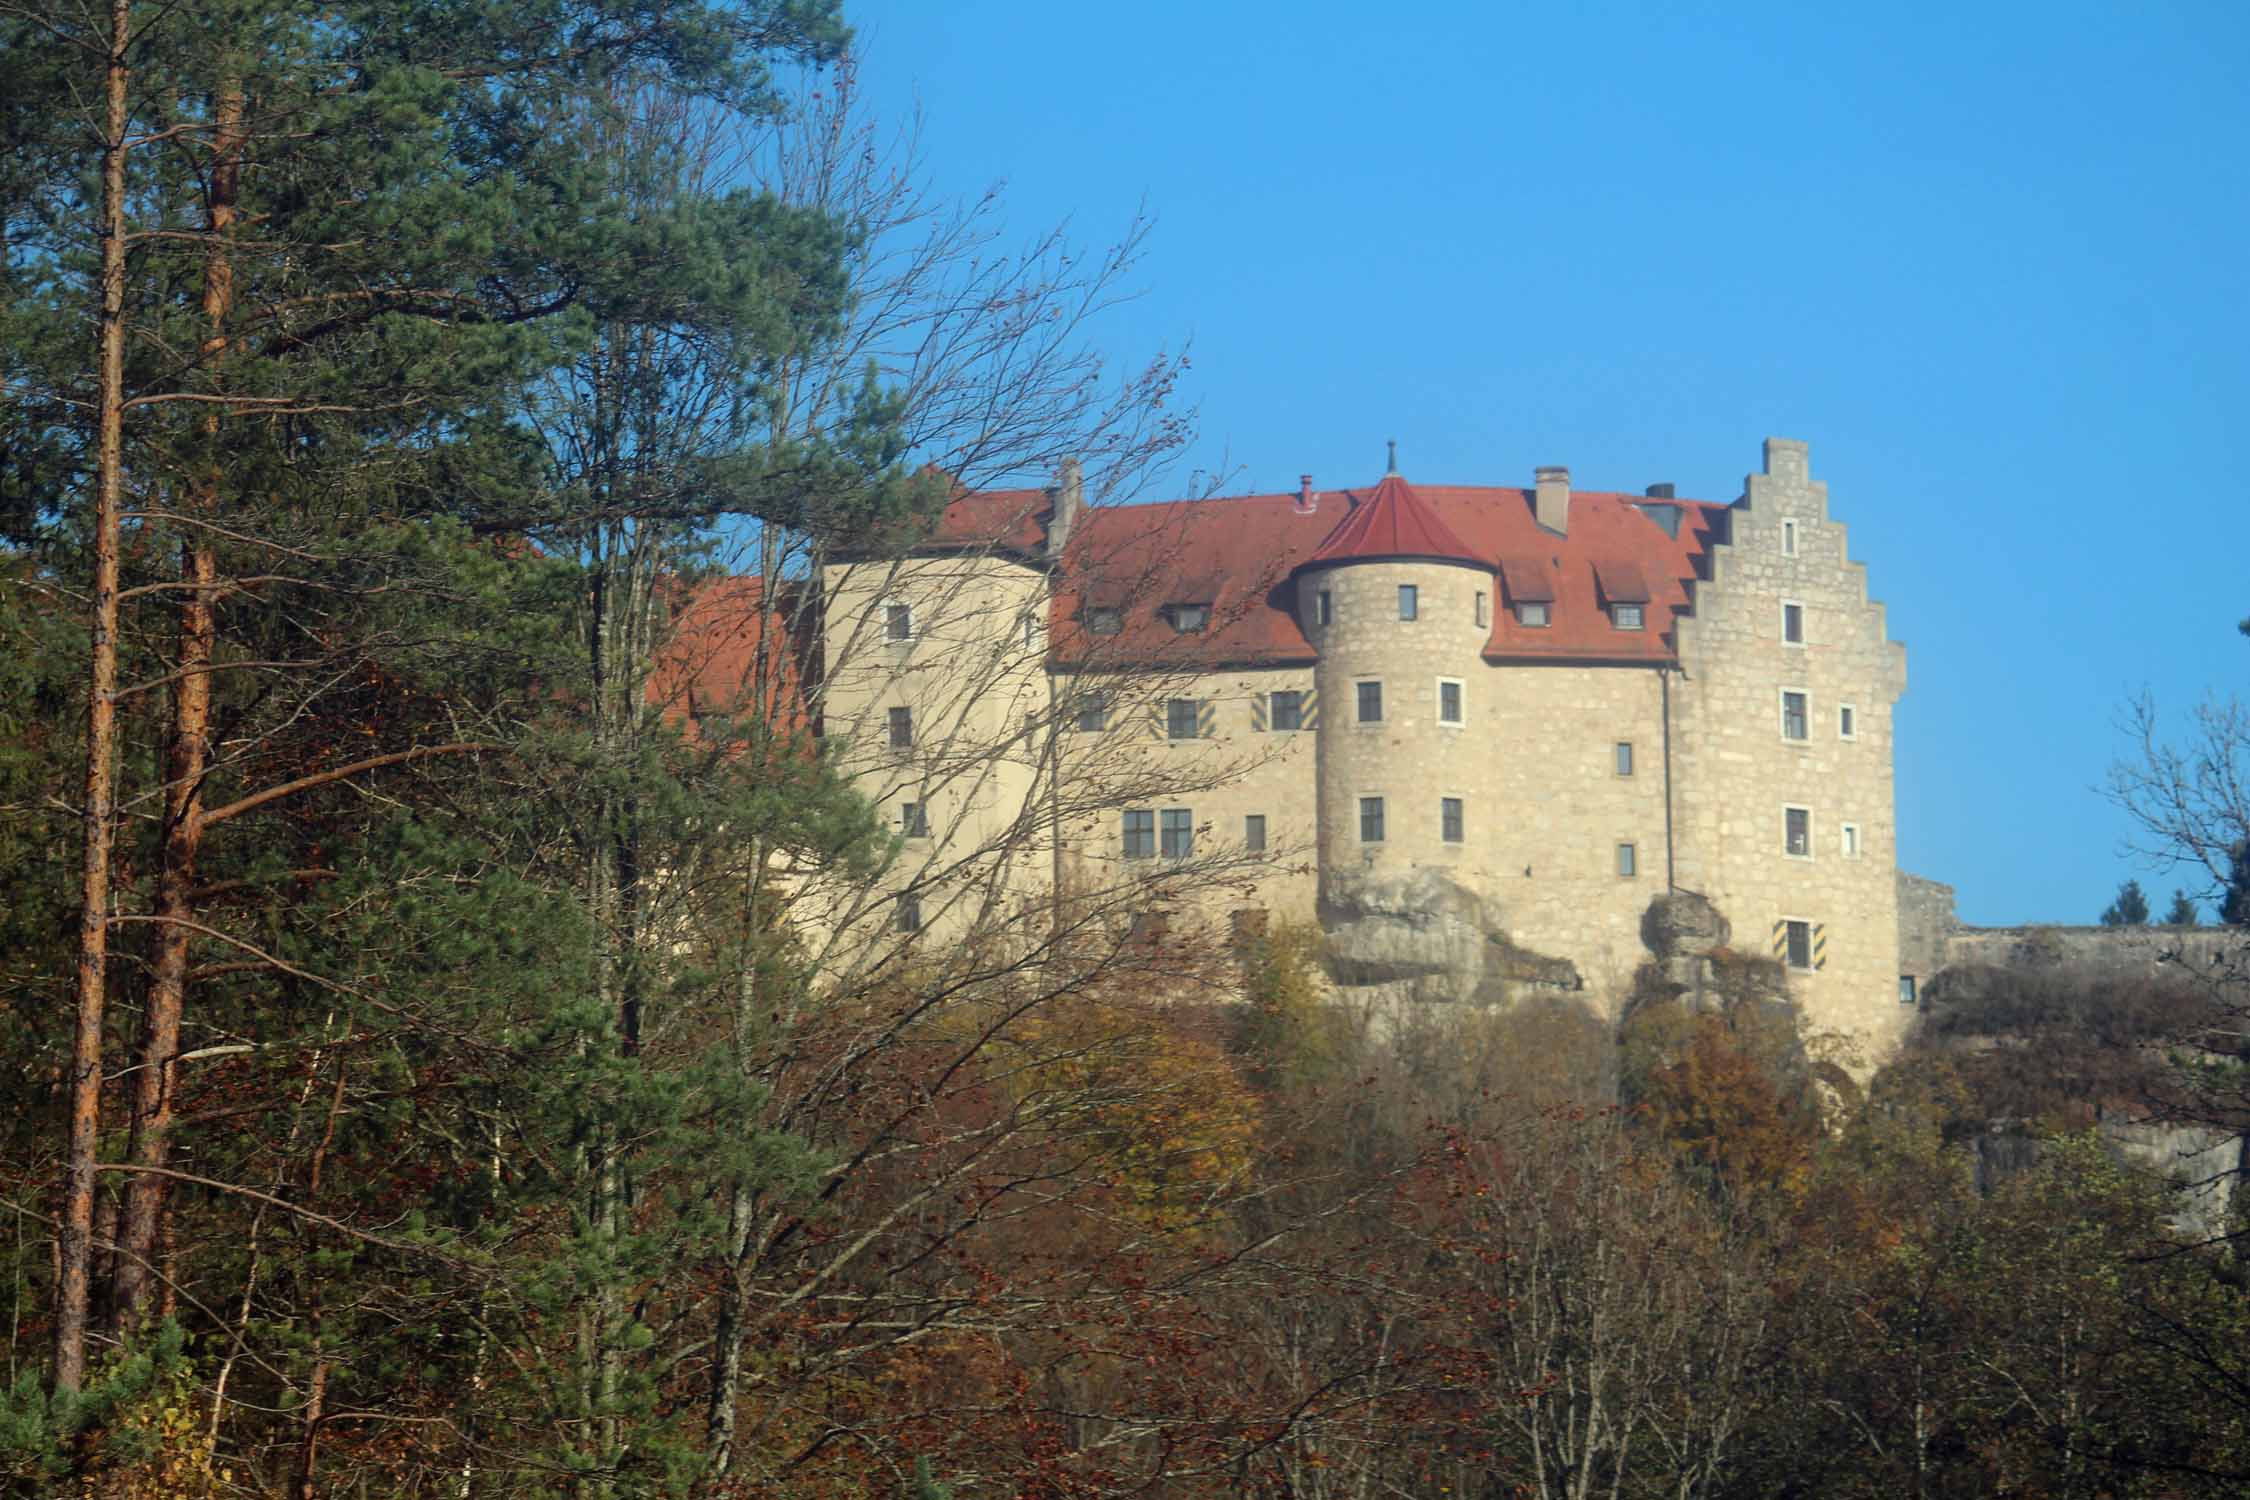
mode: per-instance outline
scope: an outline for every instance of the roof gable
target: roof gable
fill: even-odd
[[[1370,497],[1348,514],[1307,562],[1314,565],[1363,560],[1417,558],[1490,566],[1490,560],[1477,554],[1427,505],[1403,477],[1394,472],[1385,476]]]

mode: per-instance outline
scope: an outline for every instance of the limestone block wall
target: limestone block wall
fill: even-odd
[[[1900,1005],[1891,709],[1905,686],[1904,650],[1887,637],[1883,607],[1867,596],[1864,568],[1848,557],[1845,528],[1830,518],[1825,485],[1812,479],[1804,443],[1769,439],[1763,472],[1751,475],[1732,515],[1731,539],[1712,548],[1711,577],[1695,588],[1694,613],[1677,627],[1683,677],[1675,694],[1675,825],[1678,882],[1716,902],[1733,922],[1737,946],[1781,948],[1787,921],[1811,924],[1814,962],[1790,977],[1813,1030],[1843,1034],[1857,1041],[1861,1066],[1872,1066],[1894,1046],[1914,1012]],[[1788,808],[1809,817],[1809,843],[1801,853],[1787,849]],[[1803,737],[1786,732],[1784,694],[1803,694]],[[1791,605],[1803,640],[1789,641]]]

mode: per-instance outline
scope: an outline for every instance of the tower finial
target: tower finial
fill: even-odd
[[[1387,440],[1388,456],[1387,474],[1394,475],[1398,474],[1397,459],[1397,440],[1393,438]]]

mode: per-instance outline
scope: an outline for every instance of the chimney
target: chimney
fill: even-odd
[[[1301,515],[1311,515],[1317,511],[1317,504],[1314,498],[1312,484],[1313,476],[1309,473],[1300,475],[1300,487],[1292,512]]]
[[[1570,494],[1570,475],[1566,466],[1543,466],[1535,469],[1535,517],[1541,527],[1558,534],[1567,534]]]
[[[1645,491],[1645,498],[1671,500],[1675,499],[1675,484],[1666,482],[1648,485]]]
[[[1051,560],[1059,557],[1067,544],[1071,530],[1083,506],[1083,488],[1080,462],[1074,455],[1063,459],[1059,467],[1056,484],[1049,491],[1052,501],[1052,508],[1047,527],[1044,552],[1047,559]]]

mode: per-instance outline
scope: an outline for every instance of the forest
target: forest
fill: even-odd
[[[945,196],[920,171],[911,116],[863,96],[835,0],[0,1],[0,1090],[6,1320],[0,1480],[21,1496],[1543,1497],[2236,1495],[2250,1487],[2250,1303],[2229,1208],[2213,1227],[2098,1134],[2113,1109],[2239,1134],[2250,958],[2163,980],[1971,975],[1880,1070],[1836,1066],[1835,1039],[1805,1035],[1773,961],[1722,952],[1698,1005],[1651,967],[1621,993],[1369,1018],[1327,1003],[1311,924],[1133,925],[1126,892],[1067,888],[1028,906],[949,871],[967,935],[937,944],[882,920],[868,895],[901,843],[839,765],[798,653],[809,578],[897,558],[953,495],[1082,471],[1093,504],[1129,500],[1188,440],[1177,351],[1121,365],[1100,349],[1101,314],[1133,291],[1145,220],[1103,245],[1007,223],[1003,198]],[[971,857],[998,869],[1118,784],[1052,753],[1073,703],[1003,745],[943,747],[951,776],[1048,775],[1047,811]],[[2220,871],[2248,845],[2155,744],[2125,793]],[[1242,879],[1215,853],[1154,877],[1188,893]]]

